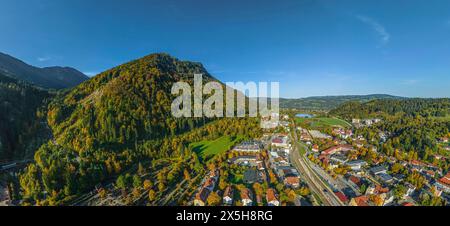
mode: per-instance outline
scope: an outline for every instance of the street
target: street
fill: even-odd
[[[313,193],[319,196],[321,200],[323,205],[328,206],[343,206],[345,205],[334,193],[333,189],[326,184],[322,180],[315,170],[314,171],[310,164],[306,159],[306,156],[301,156],[299,148],[303,148],[307,150],[306,146],[298,141],[297,136],[295,129],[292,130],[293,137],[291,137],[293,144],[293,148],[290,154],[291,159],[294,166],[298,170],[309,187]]]

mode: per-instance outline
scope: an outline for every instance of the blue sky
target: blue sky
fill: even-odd
[[[414,97],[450,97],[450,1],[378,0],[269,1],[261,0],[250,1],[166,0],[157,1],[143,0],[64,0],[0,0],[0,51],[10,54],[36,66],[49,66],[54,65],[71,66],[89,74],[95,74],[117,65],[154,52],[166,52],[180,59],[202,62],[211,73],[223,81],[279,81],[282,97],[297,97],[331,95],[383,93]]]

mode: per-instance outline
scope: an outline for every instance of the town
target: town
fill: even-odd
[[[290,137],[286,134],[278,133],[276,134],[265,134],[260,140],[243,142],[236,146],[213,163],[210,172],[204,180],[193,198],[193,205],[197,206],[214,205],[239,206],[280,206],[283,204],[298,205],[311,205],[309,198],[310,194],[309,190],[306,185],[300,179],[300,175],[298,171],[291,162],[291,157],[292,147]]]
[[[210,172],[203,180],[192,199],[192,205],[201,206],[209,205],[248,206],[282,206],[286,205],[299,206],[319,205],[332,206],[409,206],[422,205],[426,202],[450,203],[450,174],[444,175],[440,168],[417,160],[399,160],[378,151],[376,146],[370,144],[364,136],[355,134],[353,128],[369,127],[381,122],[383,119],[353,119],[351,124],[337,125],[330,124],[330,128],[319,130],[303,128],[297,122],[302,120],[289,120],[294,116],[284,115],[275,130],[270,133],[265,133],[261,139],[240,143],[211,163]],[[376,142],[385,143],[389,136],[387,132],[380,131]],[[443,137],[438,142],[448,144],[448,137]],[[446,158],[442,156],[434,156],[438,159]],[[301,115],[302,119],[310,116]]]

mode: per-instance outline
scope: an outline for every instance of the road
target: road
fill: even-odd
[[[28,159],[23,160],[10,162],[7,162],[0,164],[0,173],[4,173],[19,170],[25,168],[28,164],[32,162],[32,160]]]
[[[291,159],[292,163],[302,176],[305,181],[308,185],[311,190],[314,194],[318,195],[323,205],[328,206],[343,206],[345,205],[334,193],[333,189],[329,187],[312,167],[310,161],[307,160],[306,156],[302,156],[300,153],[300,148],[308,149],[303,143],[298,142],[296,130],[294,128],[293,130],[291,139],[293,143],[293,149],[290,154]]]

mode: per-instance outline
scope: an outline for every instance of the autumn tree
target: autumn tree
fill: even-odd
[[[216,206],[220,205],[221,201],[221,197],[215,192],[213,192],[208,196],[207,201],[208,205],[211,206]]]
[[[148,194],[148,197],[150,202],[154,202],[156,198],[156,192],[152,189],[151,188]]]

